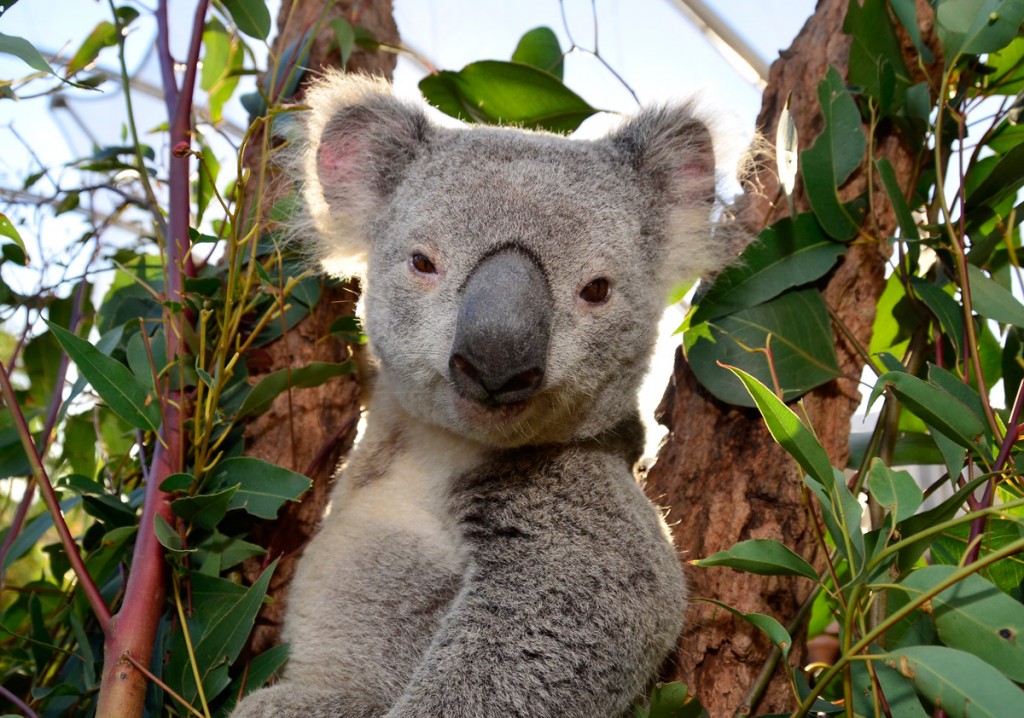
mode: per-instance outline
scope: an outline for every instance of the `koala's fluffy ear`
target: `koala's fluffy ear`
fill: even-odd
[[[310,254],[330,272],[337,274],[359,274],[364,265],[367,247],[367,225],[391,196],[430,130],[430,125],[421,109],[394,97],[385,80],[332,72],[307,90],[306,101],[312,108],[305,121],[306,137],[301,171],[307,210],[314,226]]]
[[[668,284],[707,275],[719,269],[730,260],[728,243],[713,241],[711,219],[715,201],[716,177],[712,136],[704,122],[696,117],[693,107],[685,104],[646,108],[607,138],[619,154],[635,171],[647,202],[648,235],[660,243],[658,272]]]

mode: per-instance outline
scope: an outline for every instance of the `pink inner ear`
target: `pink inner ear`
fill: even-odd
[[[320,181],[328,198],[332,200],[332,195],[339,194],[333,189],[345,184],[351,184],[356,178],[360,163],[361,150],[359,143],[349,138],[332,139],[321,142],[318,149],[317,158],[317,170]]]
[[[689,160],[678,165],[672,171],[672,184],[683,201],[699,203],[712,203],[715,199],[716,179],[713,158],[702,152]]]

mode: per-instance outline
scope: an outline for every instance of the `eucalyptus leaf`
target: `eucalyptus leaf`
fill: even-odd
[[[951,66],[961,55],[974,55],[999,51],[1015,38],[1024,19],[1024,0],[938,0],[935,4],[936,30],[943,47],[943,54],[947,66]]]
[[[868,490],[878,503],[889,510],[893,526],[914,514],[923,502],[923,493],[909,472],[901,470],[893,470],[877,457],[871,461],[868,477]]]
[[[818,574],[808,562],[779,541],[768,539],[751,539],[736,544],[729,549],[692,562],[693,565],[704,567],[722,566],[760,575],[793,575],[802,576],[818,582]]]
[[[964,403],[937,386],[924,381],[912,375],[900,372],[889,372],[879,377],[873,390],[869,403],[873,403],[879,394],[889,388],[903,404],[908,409],[945,436],[963,447],[972,449],[977,447],[977,439],[985,433],[985,427],[980,418]]]
[[[919,694],[933,705],[941,706],[945,713],[953,718],[1001,718],[1024,715],[1024,692],[997,670],[977,657],[965,652],[942,646],[913,646],[892,651],[885,660],[886,664],[911,680]]]
[[[138,428],[156,430],[161,422],[160,408],[146,386],[137,379],[127,367],[103,353],[87,341],[51,322],[45,322],[83,375],[113,412],[129,424]]]
[[[840,198],[839,189],[861,162],[866,148],[866,140],[861,125],[860,113],[835,67],[830,67],[826,76],[818,86],[818,96],[824,120],[824,129],[812,146],[801,154],[800,165],[806,193],[814,212],[825,231],[837,240],[845,241],[855,237],[859,225]]]
[[[690,327],[684,335],[684,347],[688,361],[699,381],[720,400],[737,405],[751,407],[754,403],[739,381],[722,369],[721,365],[737,366],[766,384],[772,382],[772,376],[764,349],[770,348],[775,372],[785,400],[792,401],[808,391],[839,376],[839,370],[834,348],[831,324],[825,304],[819,292],[815,288],[787,292],[765,303]]]
[[[549,27],[541,26],[528,31],[522,36],[512,56],[512,62],[526,64],[549,73],[562,80],[564,67],[563,54],[556,34]]]
[[[472,63],[457,72],[443,71],[426,77],[419,84],[420,90],[429,102],[445,113],[465,121],[489,124],[507,124],[559,132],[571,132],[597,111],[548,72],[523,64],[489,60]]]
[[[333,378],[351,373],[354,365],[349,361],[340,363],[314,362],[304,367],[291,368],[279,370],[262,377],[245,399],[238,411],[237,418],[253,414],[259,414],[269,409],[273,399],[290,388],[308,388],[318,386]]]
[[[211,470],[215,489],[238,487],[229,503],[228,509],[242,509],[252,515],[267,519],[276,518],[278,511],[285,501],[294,501],[309,488],[312,482],[305,476],[254,457],[233,457],[221,461]]]
[[[1024,682],[1024,606],[1003,592],[996,586],[978,575],[969,575],[930,599],[929,606],[940,638],[947,646],[965,651],[977,656],[998,669],[1009,678],[1018,682]],[[915,570],[900,582],[911,593],[911,598],[950,578],[959,569],[955,566],[933,565]]]
[[[784,659],[788,657],[789,650],[792,645],[792,639],[786,629],[773,617],[758,613],[743,613],[719,601],[710,599],[698,599],[719,607],[762,630],[774,644],[781,650]]]
[[[827,454],[817,439],[792,411],[768,388],[754,377],[735,367],[726,367],[739,378],[754,400],[765,421],[767,427],[772,436],[798,463],[804,470],[817,481],[828,487],[834,480],[833,469]]]
[[[832,241],[824,234],[812,213],[803,213],[795,219],[784,218],[761,232],[756,240],[748,246],[738,260],[730,265],[718,275],[705,294],[697,300],[696,308],[690,320],[691,325],[711,320],[738,310],[753,307],[773,298],[789,288],[814,281],[830,270],[846,249],[844,245]]]
[[[224,7],[227,9],[239,30],[249,36],[259,40],[267,40],[271,27],[271,18],[270,13],[264,0],[223,0]]]
[[[973,265],[967,264],[972,302],[975,310],[986,318],[1024,328],[1024,305],[1009,291],[998,284]]]

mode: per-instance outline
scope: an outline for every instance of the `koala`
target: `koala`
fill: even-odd
[[[587,141],[513,128],[439,126],[419,106],[392,97],[386,82],[331,73],[308,91],[304,135],[293,156],[304,192],[307,220],[297,231],[310,255],[330,271],[362,277],[364,322],[374,370],[363,435],[338,475],[328,514],[301,559],[291,587],[283,634],[292,651],[280,682],[246,696],[231,715],[318,718],[620,718],[644,694],[681,634],[685,600],[684,576],[661,514],[645,497],[631,469],[643,449],[636,394],[649,362],[659,318],[672,285],[723,265],[727,251],[711,230],[716,176],[710,133],[687,105],[646,109],[601,140]]]

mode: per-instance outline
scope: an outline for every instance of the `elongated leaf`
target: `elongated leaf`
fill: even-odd
[[[652,690],[648,710],[641,707],[635,708],[637,718],[706,718],[707,714],[703,709],[698,699],[690,693],[686,685],[680,682],[657,683]]]
[[[1024,715],[1024,693],[997,670],[971,654],[942,646],[914,646],[893,651],[884,662],[912,681],[917,691],[933,705],[941,706],[945,713],[953,718],[1002,718]]]
[[[869,403],[873,403],[879,394],[886,389],[890,389],[902,403],[916,415],[945,436],[966,448],[976,448],[977,438],[985,432],[985,427],[981,419],[964,403],[940,388],[909,374],[898,372],[889,372],[879,377],[873,390]]]
[[[913,515],[923,502],[923,493],[909,472],[892,470],[876,457],[871,462],[868,477],[868,489],[877,502],[888,509],[892,518],[892,526]]]
[[[7,216],[0,212],[0,235],[11,239],[21,250],[26,259],[28,255],[24,242],[17,230]]]
[[[854,238],[859,226],[840,199],[838,191],[853,171],[860,165],[866,146],[859,113],[838,72],[834,67],[830,67],[826,76],[818,86],[818,95],[825,123],[823,131],[812,146],[801,154],[800,164],[808,199],[821,225],[830,236],[842,241]]]
[[[218,619],[210,623],[200,638],[194,639],[196,660],[207,698],[210,699],[226,686],[228,681],[221,678],[216,669],[222,669],[226,680],[226,668],[235,661],[245,644],[277,564],[276,558],[245,593],[229,610],[222,612]],[[186,698],[193,699],[196,694],[196,686],[189,667],[183,677]],[[208,690],[213,686],[222,683],[219,690]]]
[[[286,501],[294,501],[310,487],[311,481],[305,476],[253,457],[233,457],[220,462],[213,470],[214,485],[218,488],[238,487],[229,503],[229,509],[242,509],[255,516],[270,519],[275,518],[280,507]]]
[[[121,363],[104,354],[87,341],[51,322],[45,322],[83,375],[113,412],[127,423],[138,428],[156,430],[161,420],[159,406],[143,384]]]
[[[545,129],[556,132],[571,132],[597,111],[552,75],[529,65],[488,60],[469,64],[459,72],[443,71],[425,78],[419,84],[420,90],[429,102],[445,113],[469,122],[492,124],[513,124],[536,129]]]
[[[76,52],[68,64],[67,73],[70,76],[84,68],[94,61],[98,56],[100,51],[106,48],[116,46],[118,29],[114,24],[108,21],[99,22]]]
[[[782,651],[784,658],[788,656],[789,650],[792,644],[792,640],[787,630],[773,617],[758,613],[743,613],[719,601],[710,599],[697,599],[719,607],[762,630],[777,647]]]
[[[563,53],[556,35],[549,27],[542,26],[533,29],[524,34],[520,40],[512,56],[512,62],[526,64],[554,75],[559,80],[563,79]]]
[[[256,39],[266,40],[269,35],[271,27],[271,19],[269,11],[264,0],[223,0],[223,3],[240,31]]]
[[[953,298],[942,289],[927,281],[917,277],[912,277],[911,282],[914,292],[938,320],[943,331],[957,349],[958,356],[963,356],[964,348],[963,314],[959,305]]]
[[[928,718],[929,714],[924,710],[913,686],[907,679],[880,661],[871,661],[871,666],[889,709],[889,715],[893,718]],[[866,716],[881,715],[880,711],[876,713],[874,694],[874,682],[868,671],[868,663],[864,661],[854,661],[851,665],[854,705],[857,715]],[[871,650],[872,655],[880,655],[881,651]]]
[[[273,674],[283,666],[288,657],[290,648],[288,644],[281,644],[272,647],[255,657],[249,662],[247,671],[233,680],[226,693],[230,697],[226,705],[229,710],[235,703],[234,697],[241,691],[243,697],[266,684]]]
[[[314,362],[304,367],[279,370],[265,376],[255,385],[239,409],[237,416],[241,417],[266,411],[270,406],[274,398],[289,388],[307,388],[320,385],[332,378],[350,373],[352,369],[352,362],[337,363]]]
[[[895,171],[887,157],[880,157],[876,162],[876,167],[883,184],[894,210],[902,235],[904,239],[915,240],[920,238],[918,228],[906,199],[895,175]]]
[[[738,261],[720,273],[705,294],[698,299],[697,307],[690,321],[692,325],[711,320],[735,311],[755,306],[773,298],[789,288],[814,281],[828,272],[845,251],[845,246],[829,239],[822,231],[813,214],[803,213],[794,220],[787,217],[761,232],[757,240],[747,247]]]
[[[863,507],[847,486],[843,473],[834,468],[833,482],[824,485],[808,477],[804,482],[818,498],[822,509],[822,517],[828,532],[840,553],[849,562],[852,572],[856,575],[862,565],[865,554],[865,543],[861,525]]]
[[[693,565],[705,567],[722,566],[760,575],[797,575],[807,577],[814,581],[818,581],[818,574],[808,562],[783,544],[775,540],[767,539],[753,539],[738,543],[726,551],[718,552],[704,559],[693,561]]]
[[[1003,48],[1015,38],[1024,18],[1024,0],[940,0],[936,7],[936,29],[943,47],[943,53],[947,67],[952,65],[961,54],[977,54],[994,52]]]
[[[970,494],[989,479],[985,476],[978,476],[956,491],[954,495],[935,507],[917,514],[901,522],[898,527],[900,534],[905,537],[911,537],[933,525],[949,520],[960,510]],[[910,543],[900,550],[897,565],[900,573],[907,573],[934,541],[933,537],[927,536]]]
[[[969,652],[997,668],[1006,676],[1018,682],[1024,681],[1024,606],[978,575],[971,575],[930,599],[930,607],[939,636],[947,646]],[[910,590],[912,597],[947,579],[958,570],[956,566],[934,565],[915,570],[900,583]]]
[[[969,192],[966,198],[966,211],[970,212],[985,204],[992,205],[1011,195],[1016,195],[1017,191],[1024,183],[1024,144],[1018,144],[1010,149],[1006,154],[999,158],[995,165],[989,173],[973,191]]]
[[[238,486],[231,486],[223,490],[212,493],[180,498],[172,502],[171,507],[175,514],[201,528],[212,529],[219,523],[229,509],[231,501],[238,489]]]
[[[772,381],[766,354],[762,350],[770,344],[776,375],[785,400],[792,401],[813,388],[831,380],[840,375],[834,349],[831,325],[823,299],[816,289],[807,289],[785,293],[763,304],[736,312],[709,322],[689,327],[684,336],[684,347],[693,371],[704,386],[718,398],[729,403],[744,406],[754,405],[741,383],[722,369],[720,365],[737,366],[766,384]]]
[[[911,82],[889,14],[886,0],[850,0],[842,31],[853,38],[849,57],[848,74],[850,84],[861,87],[861,92],[879,100],[880,114],[884,116],[891,110],[898,110],[903,104],[907,88]],[[888,87],[884,78],[888,72],[894,82]]]
[[[827,454],[819,442],[794,413],[770,390],[754,377],[735,367],[726,367],[739,378],[754,400],[757,407],[761,413],[772,436],[799,464],[806,472],[823,485],[828,486],[834,481],[833,469]]]
[[[915,0],[889,0],[889,4],[897,18],[899,19],[905,30],[926,63],[934,61],[934,56],[922,40],[920,27],[917,18]]]
[[[1024,327],[1024,306],[1007,290],[988,277],[978,268],[968,263],[968,271],[972,300],[976,311],[983,316],[994,321],[1011,324],[1015,326]]]
[[[23,38],[0,33],[0,53],[12,55],[20,59],[34,69],[57,76],[52,67],[31,43]]]

